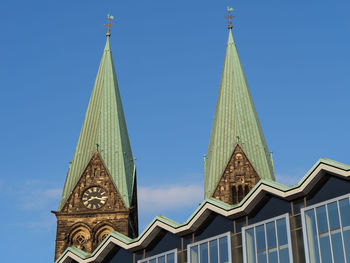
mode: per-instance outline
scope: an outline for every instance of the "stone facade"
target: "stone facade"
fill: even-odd
[[[235,204],[239,203],[258,182],[260,178],[247,158],[239,144],[237,144],[234,150],[230,160],[224,171],[224,172],[214,192],[213,197],[229,204]]]
[[[133,193],[133,201],[130,208],[126,207],[104,165],[97,150],[92,157],[84,172],[61,211],[55,213],[57,220],[57,228],[56,241],[55,260],[62,254],[67,247],[74,246],[87,252],[91,253],[110,232],[117,231],[129,237],[136,237],[138,234],[138,225],[136,183],[136,178]],[[84,192],[92,187],[101,187],[107,194],[107,198],[104,204],[100,208],[94,209],[90,209],[84,205],[82,198]]]

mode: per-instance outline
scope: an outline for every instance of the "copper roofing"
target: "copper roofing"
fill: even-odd
[[[275,180],[273,165],[269,152],[259,121],[243,70],[230,28],[224,64],[214,118],[205,167],[205,198],[211,197],[233,152],[235,144],[239,143],[244,152],[258,174],[263,179]]]
[[[129,207],[131,203],[135,173],[135,167],[127,130],[120,94],[109,42],[109,35],[107,39],[91,96],[72,162],[71,166],[68,172],[59,208],[60,211],[69,197],[91,158],[94,152],[97,148],[111,178],[119,192],[126,206]]]

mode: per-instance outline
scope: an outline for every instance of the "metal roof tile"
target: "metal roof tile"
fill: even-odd
[[[99,153],[108,171],[126,206],[129,207],[131,203],[135,173],[135,167],[129,139],[116,75],[108,36],[106,43],[91,96],[74,155],[72,163],[67,176],[59,208],[61,210],[84,171],[94,152],[98,143],[99,146]]]
[[[234,145],[239,143],[244,152],[258,174],[263,179],[268,179],[275,180],[273,165],[269,152],[248,86],[234,41],[231,30],[229,30],[229,34],[224,64],[214,118],[205,166],[205,198],[209,198],[215,189],[232,154],[234,149]]]

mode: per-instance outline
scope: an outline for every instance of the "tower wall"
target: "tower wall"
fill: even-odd
[[[91,253],[111,231],[117,231],[129,237],[134,237],[138,235],[138,221],[136,193],[134,195],[133,205],[130,207],[125,206],[104,165],[97,151],[96,151],[67,201],[62,210],[58,212],[54,212],[57,218],[57,230],[56,241],[55,260],[62,254],[67,247],[74,246],[87,252]],[[105,191],[107,198],[104,204],[99,208],[93,209],[85,206],[84,193],[95,188]]]

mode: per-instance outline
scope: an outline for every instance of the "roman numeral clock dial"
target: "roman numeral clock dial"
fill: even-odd
[[[85,206],[89,209],[98,209],[102,207],[106,202],[108,197],[106,192],[103,188],[97,187],[92,187],[88,189],[83,193],[82,201]]]

